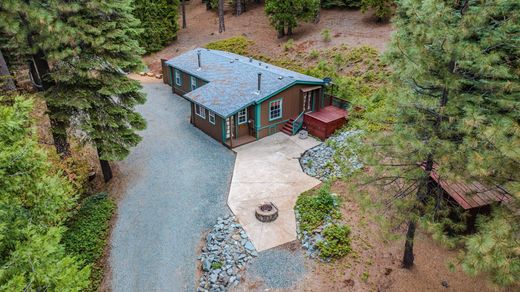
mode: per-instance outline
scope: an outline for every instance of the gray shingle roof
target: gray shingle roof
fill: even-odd
[[[223,117],[227,117],[246,107],[274,94],[283,89],[297,83],[324,84],[323,80],[285,69],[253,59],[224,51],[197,48],[182,54],[167,61],[167,64],[206,81],[209,83],[183,95],[187,98],[213,111]],[[262,73],[261,90],[257,92],[258,73]],[[201,68],[198,68],[197,51],[201,52]]]

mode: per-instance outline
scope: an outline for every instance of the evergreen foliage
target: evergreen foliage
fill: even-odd
[[[517,205],[520,197],[520,133],[518,123],[520,116],[519,38],[520,25],[518,20],[520,5],[517,1],[501,0],[484,1],[402,0],[399,4],[394,24],[396,31],[386,57],[392,67],[395,90],[389,93],[381,111],[367,116],[374,122],[386,124],[389,131],[378,132],[370,136],[369,141],[374,141],[372,147],[366,147],[365,163],[375,166],[372,181],[376,181],[385,188],[385,194],[392,190],[396,196],[379,198],[399,208],[397,219],[408,222],[408,228],[403,265],[408,268],[413,262],[413,240],[416,224],[425,219],[439,223],[446,221],[446,212],[438,208],[439,192],[432,183],[429,174],[435,162],[439,164],[437,171],[441,177],[463,181],[478,180],[492,187],[499,185],[510,191]],[[466,270],[489,271],[493,274],[493,279],[515,279],[510,275],[517,270],[519,252],[508,249],[515,241],[506,244],[475,248],[480,237],[489,243],[495,235],[490,230],[501,230],[496,226],[489,228],[481,228],[480,233],[468,241]],[[504,217],[511,226],[519,226],[519,217],[504,209],[509,215]],[[472,258],[485,256],[490,256],[494,260],[475,265]],[[444,234],[447,227],[437,223],[435,233]],[[499,224],[500,220],[491,220],[486,224]],[[505,262],[500,255],[504,254],[511,256]],[[501,239],[512,238],[503,232]],[[499,280],[500,285],[512,282]],[[419,162],[424,162],[424,168],[418,167]]]
[[[76,53],[59,60],[53,68],[53,76],[57,84],[46,93],[47,103],[52,110],[50,116],[57,119],[74,115],[77,124],[87,135],[90,140],[96,147],[102,160],[120,160],[127,156],[130,148],[136,145],[141,139],[135,132],[145,127],[145,122],[139,113],[135,112],[134,107],[145,102],[145,96],[140,91],[141,87],[138,81],[129,79],[125,72],[141,69],[142,64],[140,58],[142,52],[137,41],[140,31],[138,27],[139,21],[133,17],[130,0],[91,1],[84,0],[76,2],[76,8],[67,15],[67,22],[76,32],[76,42],[73,46]]]
[[[370,9],[374,9],[374,13],[376,17],[380,20],[388,19],[391,15],[393,6],[395,5],[395,0],[361,0],[360,6],[363,13],[369,10]]]
[[[102,258],[107,239],[110,226],[110,221],[117,205],[108,197],[106,193],[101,193],[85,199],[78,212],[68,224],[69,228],[65,233],[62,241],[65,246],[67,252],[73,255],[82,261],[85,265],[92,265],[91,282],[89,290],[96,291],[103,277],[103,269],[98,261]]]
[[[361,5],[362,0],[322,0],[321,3],[321,7],[326,8],[333,8],[337,7],[342,8],[348,7],[349,8],[360,7]]]
[[[302,21],[311,21],[315,19],[320,9],[320,0],[266,0],[265,7],[265,12],[269,18],[271,25],[279,32],[278,36],[283,37],[286,33],[291,36],[293,28],[297,27],[298,23]]]
[[[10,99],[0,96],[0,235],[0,291],[79,291],[88,285],[89,267],[80,268],[75,259],[65,254],[63,246],[59,243],[64,230],[62,226],[75,202],[76,196],[67,180],[59,173],[54,172],[45,152],[37,144],[33,128],[29,119],[31,100],[21,97]]]
[[[155,0],[151,1],[147,0],[134,0],[134,9],[133,13],[136,18],[140,20],[143,32],[139,37],[139,45],[148,53],[159,51],[166,45],[175,39],[179,28],[177,22],[179,17],[178,13],[180,1],[178,0]]]

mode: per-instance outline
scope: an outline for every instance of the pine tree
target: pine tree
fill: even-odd
[[[373,145],[365,157],[368,164],[373,165],[376,178],[372,180],[395,192],[392,198],[385,198],[400,210],[395,217],[408,223],[403,266],[409,269],[413,264],[413,241],[417,224],[425,223],[438,238],[448,240],[443,222],[450,222],[447,213],[441,207],[440,192],[431,181],[430,174],[434,163],[438,163],[437,173],[442,177],[457,180],[478,180],[490,186],[501,186],[513,194],[517,205],[520,198],[520,131],[519,123],[520,117],[519,38],[520,26],[518,21],[520,4],[516,1],[504,0],[481,1],[401,0],[399,4],[395,21],[396,32],[386,57],[393,70],[395,91],[388,95],[383,111],[369,118],[387,124],[388,131],[377,133],[369,138]],[[494,262],[494,265],[510,266],[495,272],[516,271],[518,267],[518,252],[510,251],[509,255],[516,260]],[[519,216],[507,216],[510,226],[519,226]],[[475,256],[475,251],[469,248],[467,257]],[[491,270],[492,264],[488,264],[488,269],[473,267],[480,271]]]
[[[224,14],[224,0],[218,0],[218,10],[219,28],[219,33],[222,33],[224,30],[225,32]]]
[[[47,55],[52,51],[59,52],[59,55],[66,55],[70,51],[60,48],[62,44],[73,42],[74,33],[59,19],[59,11],[56,6],[54,1],[37,1],[27,0],[23,1],[11,0],[0,1],[0,29],[3,35],[7,38],[8,42],[0,45],[10,49],[21,59],[29,60],[29,66],[31,78],[36,89],[42,91],[49,89],[53,85],[53,81],[50,75],[50,70],[49,61],[55,61]],[[58,116],[51,117],[52,134],[57,151],[63,156],[69,155],[69,146],[66,132],[69,122],[68,116]],[[48,109],[53,112],[53,107]],[[63,6],[67,8],[68,4]]]
[[[140,20],[143,32],[139,37],[139,45],[148,53],[159,51],[166,45],[176,38],[178,29],[178,23],[177,25],[178,16],[179,0],[156,0],[152,1],[142,0],[134,0],[134,16]],[[183,28],[186,28],[184,12],[183,10]]]
[[[35,134],[29,118],[31,107],[31,100],[24,97],[10,99],[0,96],[0,231],[2,235],[0,242],[0,291],[80,291],[88,285],[89,267],[80,269],[76,260],[66,255],[60,240],[63,233],[63,224],[69,215],[69,211],[74,205],[76,197],[65,177],[54,171],[47,159],[46,153],[37,144]]]
[[[374,13],[375,15],[378,19],[380,21],[387,19],[391,16],[393,6],[395,5],[395,0],[361,0],[361,1],[360,5],[363,13],[367,12],[370,9],[374,9]]]
[[[297,26],[299,21],[312,21],[317,17],[320,7],[320,0],[266,0],[265,7],[265,12],[268,16],[272,26],[278,31],[278,37],[280,38],[286,35],[292,35],[292,30]]]
[[[109,160],[122,160],[128,155],[130,148],[138,144],[141,139],[135,132],[145,128],[145,120],[135,111],[134,107],[146,101],[139,82],[128,78],[125,72],[141,69],[142,64],[140,58],[141,50],[137,41],[140,30],[138,29],[139,21],[132,16],[131,0],[91,1],[77,1],[78,9],[67,16],[67,22],[77,33],[77,44],[74,48],[78,53],[67,58],[56,64],[53,76],[57,84],[47,92],[47,103],[57,109],[50,114],[55,117],[70,115],[70,110],[74,109],[75,122],[87,135],[98,151],[105,181],[112,177]]]

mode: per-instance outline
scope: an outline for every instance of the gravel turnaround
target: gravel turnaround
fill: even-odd
[[[143,140],[119,166],[124,189],[118,210],[118,217],[112,234],[111,245],[110,263],[112,270],[112,279],[111,283],[113,291],[195,291],[197,283],[196,275],[197,253],[203,232],[211,227],[219,216],[222,217],[230,214],[226,201],[235,160],[235,154],[193,126],[189,122],[190,107],[188,102],[180,97],[172,94],[170,87],[156,80],[143,83],[144,89],[148,96],[148,102],[138,109],[148,121],[148,128],[141,133]]]

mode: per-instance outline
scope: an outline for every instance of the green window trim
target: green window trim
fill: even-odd
[[[182,86],[182,78],[181,71],[177,69],[175,69],[175,84],[178,86]]]
[[[272,121],[280,119],[283,117],[283,98],[278,98],[280,99],[273,100],[269,102],[269,108],[268,106],[269,114],[269,121]],[[280,103],[279,108],[279,116],[273,118],[272,116],[272,112],[271,105],[276,102],[278,102]]]

